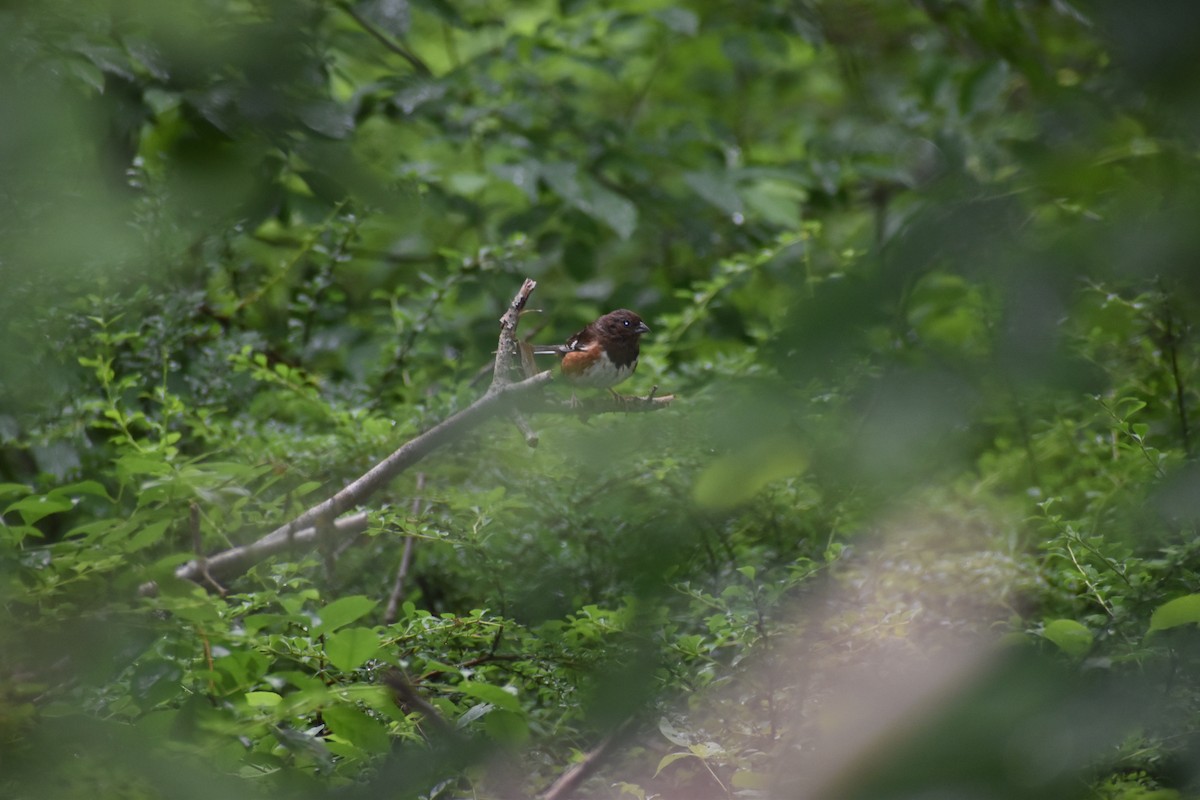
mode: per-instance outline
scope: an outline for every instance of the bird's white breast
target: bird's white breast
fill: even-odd
[[[573,383],[579,386],[586,387],[605,388],[614,386],[632,375],[637,365],[637,358],[629,364],[619,367],[611,360],[606,352],[602,352],[599,358],[584,374],[576,374],[573,378]]]

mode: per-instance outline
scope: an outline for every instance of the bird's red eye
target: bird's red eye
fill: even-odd
[[[629,320],[623,320],[622,324],[626,327],[628,327],[630,324]]]

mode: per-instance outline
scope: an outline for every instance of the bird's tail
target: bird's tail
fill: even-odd
[[[530,345],[531,352],[535,355],[548,355],[546,354],[562,355],[571,351],[567,345]]]

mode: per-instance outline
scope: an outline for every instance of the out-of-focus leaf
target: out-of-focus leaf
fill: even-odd
[[[25,523],[31,525],[36,523],[48,516],[69,510],[74,507],[74,502],[67,497],[48,495],[38,495],[24,498],[8,506],[4,513],[18,513]]]
[[[408,0],[361,0],[357,5],[358,13],[394,37],[401,37],[407,34],[410,24],[410,10]]]
[[[726,172],[688,172],[683,177],[688,186],[702,198],[720,210],[728,214],[742,213],[743,207],[742,200],[730,175]]]
[[[675,752],[667,755],[661,758],[654,773],[656,777],[668,766],[680,760],[698,758],[697,755],[691,752]]]
[[[546,182],[566,203],[609,227],[624,239],[632,235],[637,223],[637,210],[635,205],[626,198],[603,186],[593,178],[580,172],[574,164],[563,162],[546,162],[540,166],[540,175]]]
[[[350,110],[337,103],[329,101],[307,103],[298,112],[301,120],[313,131],[331,139],[345,139],[354,129],[355,123],[353,115]]]
[[[272,708],[280,704],[283,698],[278,693],[266,691],[255,691],[245,693],[245,698],[248,705],[258,708]]]
[[[496,709],[493,713],[488,714],[484,721],[484,729],[493,740],[503,745],[512,746],[518,746],[526,742],[530,735],[529,724],[524,715],[500,709]]]
[[[655,17],[659,19],[669,30],[688,36],[695,36],[699,30],[699,17],[695,12],[689,9],[678,7],[670,7],[653,12]]]
[[[523,712],[519,699],[513,694],[501,687],[470,681],[464,681],[458,688],[466,695],[471,696],[512,712],[519,713]]]
[[[322,712],[322,716],[331,731],[357,747],[369,753],[378,754],[386,753],[390,746],[390,740],[384,727],[380,722],[357,708],[340,705],[325,707]]]
[[[1149,628],[1150,632],[1168,629],[1192,623],[1200,623],[1200,594],[1192,594],[1174,599],[1156,608],[1152,615]]]
[[[713,509],[727,509],[748,501],[766,486],[774,481],[798,475],[807,467],[807,460],[798,444],[784,437],[758,440],[717,458],[700,474],[693,487],[693,496],[699,505]]]
[[[1047,623],[1043,630],[1043,636],[1052,642],[1069,655],[1078,657],[1087,653],[1092,646],[1094,638],[1090,630],[1080,623],[1071,619],[1058,619]]]

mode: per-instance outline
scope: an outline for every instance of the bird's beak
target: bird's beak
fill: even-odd
[[[636,328],[634,329],[636,334],[645,334],[650,332],[652,330],[643,322],[639,322]]]

